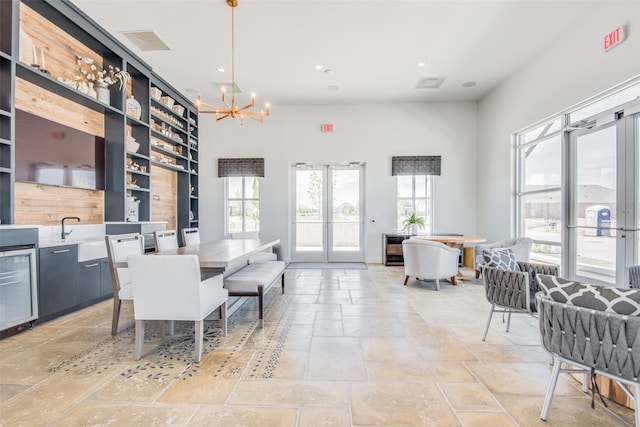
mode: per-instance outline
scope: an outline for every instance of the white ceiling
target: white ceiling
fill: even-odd
[[[494,1],[424,0],[401,1],[333,0],[240,0],[235,12],[236,65],[235,82],[245,95],[239,96],[239,104],[254,91],[258,102],[270,101],[273,108],[286,104],[331,104],[478,100],[499,83],[542,51],[585,14],[600,6],[603,1],[498,0]],[[188,89],[199,90],[206,101],[219,104],[220,94],[210,82],[231,82],[231,9],[224,0],[71,0],[81,9],[111,33],[177,89],[191,99],[196,98]],[[170,47],[169,51],[142,52],[119,32],[131,30],[152,30]],[[438,89],[416,89],[420,80],[433,77],[447,78]],[[319,64],[334,72],[328,73],[314,69]],[[464,88],[463,83],[478,82],[474,87]],[[227,70],[223,75],[215,70],[222,66]],[[330,85],[338,86],[338,90],[328,91]],[[423,60],[427,66],[416,67]]]

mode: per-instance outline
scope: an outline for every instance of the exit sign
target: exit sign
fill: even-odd
[[[324,133],[332,133],[333,131],[333,124],[322,124],[321,127],[321,131]]]
[[[604,43],[603,47],[605,52],[616,46],[626,40],[626,26],[619,26],[604,37]]]

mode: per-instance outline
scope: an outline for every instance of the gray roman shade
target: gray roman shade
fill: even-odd
[[[392,176],[401,175],[441,175],[441,156],[392,156]]]
[[[264,158],[218,158],[218,177],[264,177]]]

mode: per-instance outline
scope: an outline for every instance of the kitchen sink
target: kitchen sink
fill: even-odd
[[[91,260],[95,259],[106,258],[107,254],[106,244],[104,240],[92,240],[78,243],[78,262],[82,262]]]

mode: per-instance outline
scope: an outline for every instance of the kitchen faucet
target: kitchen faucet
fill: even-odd
[[[65,240],[66,236],[70,234],[73,230],[73,229],[68,232],[65,232],[65,220],[72,219],[74,219],[78,221],[79,222],[81,221],[79,217],[63,217],[61,222],[62,226],[61,239],[64,240]]]

